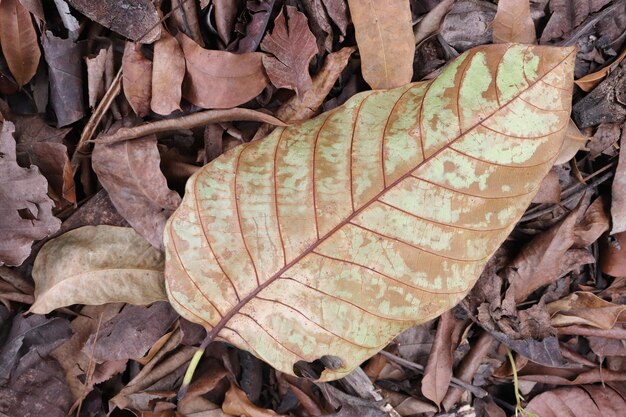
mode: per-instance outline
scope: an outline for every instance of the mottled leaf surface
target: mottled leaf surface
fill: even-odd
[[[455,305],[470,290],[486,263],[524,212],[559,152],[570,111],[574,49],[515,45],[496,45],[472,49],[452,62],[436,79],[385,91],[368,91],[355,95],[344,105],[301,124],[278,128],[264,139],[234,148],[203,168],[188,181],[184,201],[168,221],[164,235],[166,254],[166,286],[170,302],[183,317],[202,324],[220,339],[247,350],[283,372],[293,373],[293,364],[324,357],[329,366],[320,376],[323,381],[342,377],[378,351],[404,329],[433,318]]]

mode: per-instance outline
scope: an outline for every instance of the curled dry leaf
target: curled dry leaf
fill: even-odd
[[[229,415],[253,417],[277,417],[281,416],[272,410],[259,407],[251,402],[248,398],[245,392],[240,389],[235,385],[231,385],[231,387],[227,392],[222,406],[222,410]]]
[[[166,299],[163,284],[163,256],[131,228],[102,225],[100,226],[87,226],[72,230],[46,243],[38,254],[34,264],[32,275],[35,283],[35,302],[28,311],[39,314],[45,314],[57,308],[77,304],[87,304],[96,305],[117,302],[124,302],[143,305]]]
[[[544,417],[557,417],[561,416],[582,417],[616,417],[621,416],[626,408],[626,401],[622,394],[610,387],[610,386],[601,385],[585,385],[578,387],[565,387],[541,393],[531,400],[526,408],[527,412],[522,414],[525,417],[530,417],[531,413]]]
[[[590,92],[592,90],[601,82],[606,78],[606,76],[616,68],[626,56],[626,48],[619,54],[612,63],[597,71],[593,73],[584,76],[575,81],[576,85],[586,92]]]
[[[66,0],[69,4],[90,19],[111,30],[125,37],[137,42],[147,43],[151,43],[158,39],[161,32],[159,22],[159,16],[157,11],[151,0],[134,0],[130,2],[126,0],[102,0],[94,3],[92,0]]]
[[[383,2],[374,1],[348,0],[350,13],[355,29],[355,34],[361,58],[362,73],[365,80],[373,89],[385,89],[397,87],[410,82],[413,74],[413,59],[415,51],[415,39],[412,27],[412,18],[409,1],[401,0],[391,0]]]
[[[229,52],[204,49],[182,33],[176,36],[184,52],[186,67],[186,76],[183,87],[183,96],[192,103],[200,107],[222,109],[234,107],[247,102],[261,93],[268,83],[268,79],[265,74],[262,62],[262,54],[253,52],[241,54],[234,54]]]
[[[427,13],[414,28],[415,36],[415,43],[418,45],[440,29],[443,20],[450,10],[454,3],[454,0],[445,0],[440,2]]]
[[[626,322],[626,305],[617,304],[606,301],[591,293],[579,291],[569,295],[562,299],[550,303],[546,305],[547,310],[551,315],[551,324],[556,327],[575,325],[585,325],[605,329],[611,329],[618,321],[622,322]]]
[[[19,0],[5,0],[0,2],[0,45],[8,66],[13,76],[19,87],[21,87],[31,80],[37,69],[41,55],[37,39],[37,34],[33,25],[30,14],[27,9],[23,7]]]
[[[279,370],[291,374],[297,362],[321,359],[328,364],[320,380],[342,378],[406,328],[433,318],[455,305],[470,290],[486,263],[524,212],[559,152],[569,118],[575,49],[514,45],[492,45],[467,52],[451,63],[437,79],[387,91],[366,91],[351,98],[346,104],[301,124],[278,128],[266,138],[233,149],[204,167],[188,180],[184,201],[168,221],[164,235],[168,298],[179,313],[187,319],[204,325],[212,336],[249,351]]]
[[[150,109],[152,82],[152,62],[146,58],[140,50],[141,45],[127,40],[122,60],[123,89],[125,96],[134,112],[140,117],[144,117],[149,113]]]
[[[42,239],[59,229],[61,222],[52,215],[53,201],[47,196],[48,184],[46,180],[39,172],[38,167],[22,168],[16,162],[16,147],[13,135],[15,128],[11,121],[3,121],[0,130],[0,236],[0,265],[6,264],[13,266],[20,265],[29,255],[33,241]]]
[[[554,164],[557,165],[565,163],[572,159],[576,154],[576,153],[584,148],[589,139],[582,134],[572,119],[570,119],[566,132],[565,138],[560,152]]]
[[[286,6],[274,21],[274,28],[271,34],[266,35],[261,44],[261,48],[266,52],[270,53],[274,56],[262,55],[262,61],[271,82],[278,88],[288,88],[296,91],[296,95],[300,96],[312,87],[312,81],[308,70],[310,61],[318,52],[315,37],[308,28],[306,16],[292,6]]]
[[[182,84],[185,73],[185,62],[183,53],[176,39],[169,34],[166,30],[163,30],[160,39],[155,42],[154,47],[154,56],[152,68],[152,81],[151,108],[155,113],[163,115],[168,115],[177,110],[180,110],[180,103],[182,95]]]
[[[92,164],[100,182],[107,191],[115,207],[131,226],[156,248],[162,248],[162,240],[163,228],[167,219],[180,202],[180,195],[168,188],[166,179],[160,169],[160,157],[157,146],[157,138],[152,135],[138,139],[114,144],[104,144],[97,142],[92,155]]]
[[[530,14],[530,4],[529,0],[499,0],[496,15],[493,21],[493,43],[515,43],[536,44],[535,26]]]

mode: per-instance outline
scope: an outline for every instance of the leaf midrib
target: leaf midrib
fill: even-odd
[[[511,98],[507,103],[499,107],[493,112],[480,121],[459,134],[452,140],[428,157],[426,157],[414,168],[407,172],[387,186],[379,193],[358,209],[339,223],[332,229],[288,263],[259,286],[238,302],[232,309],[228,310],[208,334],[203,344],[207,344],[214,339],[230,320],[234,316],[250,301],[256,297],[259,293],[278,279],[284,273],[313,251],[328,238],[334,234],[371,205],[377,201],[388,191],[392,189],[402,181],[410,176],[414,172],[437,156],[452,145],[461,138],[481,125],[518,98],[522,94],[534,86],[558,67],[570,57],[573,52],[571,52],[546,72],[531,85]],[[425,90],[420,112],[422,111],[427,92]],[[506,50],[498,63],[499,67],[502,58],[506,54]],[[421,136],[424,132],[420,132],[420,142],[424,141]],[[428,88],[436,81],[432,80]],[[498,82],[495,78],[493,82]],[[469,55],[468,60],[472,58]],[[358,118],[358,112],[355,117]]]

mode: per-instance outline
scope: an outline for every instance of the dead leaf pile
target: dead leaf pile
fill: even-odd
[[[134,415],[168,417],[290,417],[507,416],[600,416],[623,415],[626,397],[626,150],[626,0],[397,0],[382,2],[347,0],[174,0],[166,2],[143,0],[0,0],[0,335],[0,414],[9,416]],[[327,384],[313,378],[334,363],[341,334],[324,345],[330,353],[297,368],[306,379],[277,371],[253,355],[218,338],[201,357],[184,399],[176,398],[187,368],[207,331],[183,318],[165,301],[163,235],[165,223],[191,189],[187,178],[234,147],[261,139],[280,126],[303,122],[341,106],[358,93],[436,79],[445,65],[469,49],[489,43],[518,43],[577,47],[572,115],[564,142],[536,197],[491,259],[471,293],[450,312],[406,331],[343,379]],[[271,225],[252,214],[237,221],[255,230],[246,246],[232,245],[238,232],[230,199],[211,199],[228,226],[218,230],[227,245],[204,247],[200,256],[185,255],[184,264],[211,274],[229,265],[206,262],[214,254],[246,260]],[[346,147],[335,137],[332,167],[339,170],[341,152],[358,155],[349,174],[368,154],[370,180],[377,175],[375,155]],[[260,178],[255,188],[273,187],[265,168],[266,154],[258,153],[236,160]],[[293,199],[289,225],[302,230],[309,226]],[[320,302],[324,317],[343,314],[352,307],[334,307]],[[237,205],[250,203],[240,182],[233,187]],[[435,131],[453,120],[440,114],[427,122]],[[213,176],[210,186],[227,188],[229,176]],[[398,95],[397,110],[421,105]],[[462,175],[483,176],[478,160]],[[295,344],[305,346],[316,330],[309,328]],[[378,124],[353,126],[376,137]],[[320,195],[337,184],[339,177],[318,187]],[[386,107],[376,104],[376,112],[364,105],[357,112],[381,113]],[[332,216],[339,207],[326,206],[319,215]],[[305,183],[295,176],[289,186],[295,191]],[[199,308],[194,298],[184,302],[192,313]],[[203,302],[228,289],[214,287]],[[278,313],[262,310],[269,320],[279,320]],[[303,173],[303,164],[290,166],[296,175]],[[189,280],[188,285],[202,289],[206,283]],[[434,245],[444,246],[446,236],[441,233]],[[405,149],[386,149],[408,158]],[[453,91],[441,95],[441,109]],[[464,212],[450,209],[451,221]],[[364,297],[369,287],[352,288]],[[166,255],[187,253],[182,246]],[[184,221],[196,223],[193,211]]]

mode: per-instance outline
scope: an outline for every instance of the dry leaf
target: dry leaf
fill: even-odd
[[[617,321],[626,322],[626,305],[615,304],[604,300],[591,293],[579,291],[571,294],[564,298],[547,304],[546,308],[551,315],[551,324],[556,327],[560,327],[574,325],[585,325],[605,329],[611,329]]]
[[[168,188],[166,179],[160,169],[160,157],[158,152],[156,136],[152,135],[137,139],[114,144],[102,144],[97,142],[92,155],[92,164],[100,182],[107,191],[114,205],[121,215],[128,221],[130,225],[156,248],[162,248],[162,240],[163,228],[167,219],[180,202],[180,195]]]
[[[310,31],[307,24],[307,17],[292,6],[286,6],[274,21],[274,28],[271,34],[266,35],[261,43],[261,47],[264,51],[272,54],[273,56],[262,55],[262,61],[272,84],[279,88],[288,88],[294,90],[299,97],[312,87],[312,81],[308,70],[311,59],[318,53],[315,36]],[[285,16],[286,9],[287,20]]]
[[[126,0],[101,0],[97,2],[90,0],[66,0],[71,6],[90,19],[111,30],[118,33],[123,36],[137,42],[146,43],[151,43],[158,39],[161,33],[159,22],[159,15],[152,1],[148,0],[133,0],[131,4]]]
[[[82,65],[82,55],[79,46],[72,40],[55,37],[51,31],[46,31],[41,38],[50,78],[50,101],[57,119],[57,125],[60,127],[68,125],[82,119],[84,115],[83,90]]]
[[[203,49],[184,34],[178,34],[177,38],[184,52],[186,64],[186,76],[183,88],[183,96],[192,103],[200,107],[222,109],[234,107],[244,103],[259,95],[268,83],[263,67],[261,53],[253,53],[235,54],[223,51]]]
[[[225,413],[236,416],[257,417],[276,417],[281,416],[272,410],[259,407],[252,403],[248,398],[245,392],[234,385],[231,385],[231,387],[227,392],[224,401],[222,405],[222,409]]]
[[[149,113],[150,109],[152,82],[152,62],[146,58],[140,50],[141,45],[127,41],[125,47],[122,61],[123,89],[125,95],[129,103],[133,110],[138,116],[143,117]]]
[[[438,316],[461,300],[474,283],[486,263],[524,212],[559,152],[569,117],[574,49],[516,45],[493,45],[469,51],[452,62],[435,80],[386,91],[366,91],[351,98],[346,104],[301,124],[278,128],[264,139],[235,148],[204,167],[188,180],[184,201],[168,221],[164,235],[168,297],[179,313],[189,320],[202,324],[220,339],[248,351],[284,373],[294,373],[294,363],[322,360],[327,364],[320,380],[342,378],[405,329]]]
[[[535,26],[530,14],[530,5],[529,0],[499,0],[496,15],[492,23],[493,29],[493,43],[517,43],[536,44]]]
[[[575,417],[616,417],[621,416],[626,408],[626,401],[620,393],[603,384],[603,386],[595,385],[585,385],[578,387],[565,387],[541,393],[531,400],[526,408],[527,413],[523,413],[522,416],[527,417],[531,417],[530,413],[543,417],[558,417],[562,416]]]
[[[576,153],[584,148],[589,138],[583,136],[573,120],[570,119],[566,132],[565,138],[559,155],[555,161],[555,165],[566,163],[574,157]]]
[[[611,234],[621,233],[626,231],[626,124],[624,129],[622,129],[618,163],[611,188],[611,215],[612,225]]]
[[[276,112],[276,117],[287,123],[301,122],[307,120],[316,115],[341,73],[348,63],[348,60],[355,50],[355,47],[345,47],[326,56],[323,66],[313,79],[312,88],[300,97],[294,96],[284,103]]]
[[[95,56],[91,57],[85,57],[86,67],[87,65],[88,91],[88,98],[89,106],[94,109],[105,92],[105,72],[107,61],[110,62],[113,58],[113,51],[109,42],[105,47],[101,48]]]
[[[413,59],[415,51],[415,39],[412,28],[412,18],[409,2],[404,0],[390,0],[385,2],[354,0],[348,0],[350,13],[355,29],[355,34],[361,58],[361,63],[363,78],[374,89],[386,89],[398,87],[410,82],[413,74]]]
[[[561,189],[559,179],[559,174],[557,170],[553,167],[543,180],[537,193],[533,199],[532,203],[547,203],[556,204],[560,202]]]
[[[212,4],[214,9],[214,16],[217,32],[220,38],[225,45],[228,45],[231,41],[235,26],[237,15],[237,3],[231,0],[212,0]],[[253,16],[254,19],[257,16]]]
[[[53,202],[47,195],[48,185],[46,180],[39,172],[38,167],[21,168],[16,162],[16,145],[12,135],[15,130],[13,123],[5,121],[1,124],[0,135],[0,233],[2,237],[0,241],[0,265],[6,264],[13,266],[20,265],[29,255],[33,241],[42,239],[59,229],[61,222],[52,215]]]
[[[551,15],[541,35],[540,43],[544,44],[556,39],[565,38],[572,30],[580,25],[590,14],[599,10],[611,0],[551,0],[549,3]]]
[[[30,13],[22,5],[19,0],[4,0],[0,2],[0,44],[2,51],[12,75],[20,88],[31,80],[37,69],[41,55],[38,43],[38,37],[32,22]]]
[[[441,34],[444,40],[456,50],[462,52],[478,45],[488,43],[492,41],[492,22],[496,12],[496,6],[491,2],[483,0],[456,0],[450,12],[445,17],[441,30]]]
[[[414,28],[416,45],[419,45],[420,43],[439,30],[445,17],[451,9],[454,3],[454,0],[445,0],[440,2],[427,13]]]
[[[618,277],[626,277],[626,233],[619,233],[613,236],[614,240],[609,240],[604,251],[602,251],[602,260],[601,264],[603,273]]]
[[[424,373],[422,384],[422,394],[439,406],[448,390],[450,381],[452,377],[453,357],[453,351],[455,347],[452,341],[452,336],[455,326],[455,320],[451,311],[446,311],[439,319],[436,336],[428,360]]]
[[[168,115],[177,110],[180,110],[180,103],[182,95],[182,84],[185,73],[185,62],[183,53],[176,39],[169,34],[167,30],[163,30],[160,39],[154,43],[154,56],[152,68],[152,82],[151,107],[154,112],[161,115]]]
[[[245,36],[229,46],[228,51],[239,54],[243,54],[256,51],[265,32],[268,23],[270,19],[275,0],[253,1],[244,2],[249,20],[245,28]]]
[[[163,276],[163,256],[131,228],[100,225],[102,226],[87,226],[75,229],[47,242],[39,252],[34,264],[32,275],[35,282],[35,302],[28,311],[39,314],[45,314],[57,308],[77,304],[89,304],[94,305],[117,302],[126,302],[136,304],[148,304],[165,299]]]
[[[599,83],[603,81],[610,72],[617,68],[623,59],[626,58],[626,47],[615,59],[612,63],[593,73],[584,76],[575,81],[576,85],[586,92],[589,92],[595,88]]]

